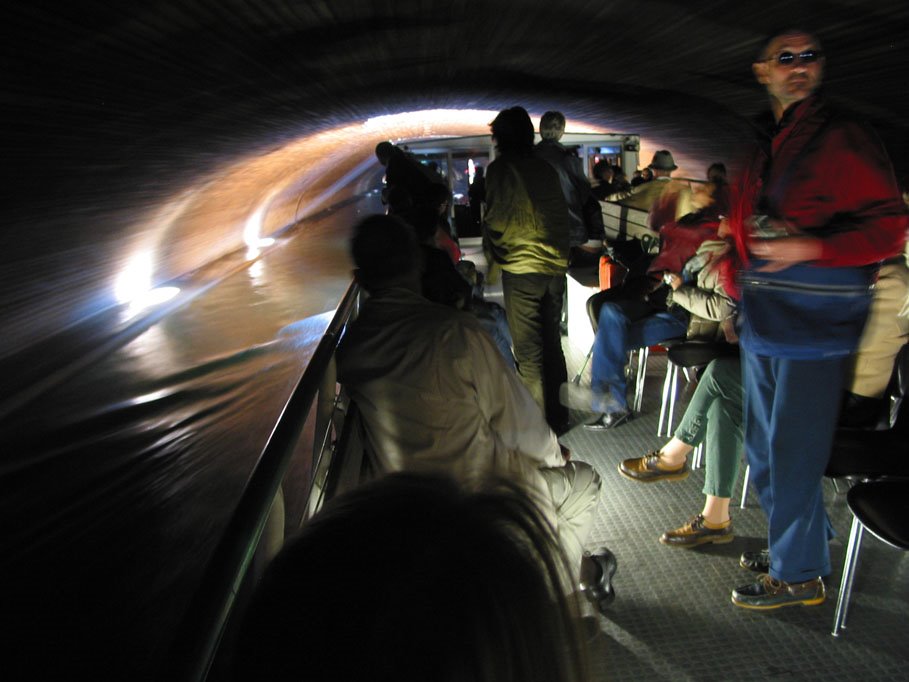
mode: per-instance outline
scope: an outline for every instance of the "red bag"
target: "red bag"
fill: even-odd
[[[600,290],[604,290],[620,285],[627,271],[625,268],[613,260],[607,255],[600,256],[599,267],[599,284]]]

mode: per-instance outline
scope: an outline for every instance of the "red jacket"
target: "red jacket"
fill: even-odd
[[[794,105],[787,111],[769,139],[757,144],[740,184],[738,200],[729,213],[741,252],[747,240],[742,222],[752,213],[785,219],[800,231],[823,239],[822,257],[813,263],[821,267],[867,265],[902,253],[906,239],[907,215],[887,153],[877,136],[862,124],[836,112],[815,96]]]

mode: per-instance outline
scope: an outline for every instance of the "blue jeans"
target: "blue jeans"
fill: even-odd
[[[627,409],[625,366],[628,352],[637,348],[653,345],[665,340],[684,336],[687,328],[687,313],[677,307],[668,312],[657,312],[644,300],[619,300],[602,303],[599,313],[598,328],[593,345],[591,388],[595,396],[604,398],[603,402],[616,404],[618,409]]]
[[[776,579],[788,582],[801,582],[829,574],[831,570],[828,543],[833,534],[824,506],[822,486],[823,475],[831,452],[847,358],[816,360],[796,360],[758,356],[742,349],[742,359],[745,394],[745,444],[753,482],[768,520],[768,541],[771,558],[770,574]]]

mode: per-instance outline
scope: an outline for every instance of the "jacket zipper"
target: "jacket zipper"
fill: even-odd
[[[874,285],[847,285],[825,284],[810,284],[794,282],[770,281],[769,280],[749,279],[742,279],[742,286],[765,288],[771,290],[786,291],[818,295],[837,294],[847,296],[865,296],[874,289]]]

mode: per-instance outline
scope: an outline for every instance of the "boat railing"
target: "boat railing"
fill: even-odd
[[[358,313],[360,289],[352,282],[325,331],[297,385],[285,404],[221,538],[210,558],[196,592],[175,635],[171,654],[166,662],[164,679],[182,682],[201,682],[208,679],[243,588],[249,584],[258,550],[272,511],[310,415],[314,418],[314,439],[312,451],[311,485],[307,497],[304,519],[316,512],[325,500],[357,478],[360,468],[360,461],[345,462],[344,452],[362,452],[362,448],[349,448],[350,439],[358,436],[345,426],[356,421],[346,419],[346,402],[337,387],[335,353],[345,327]]]

